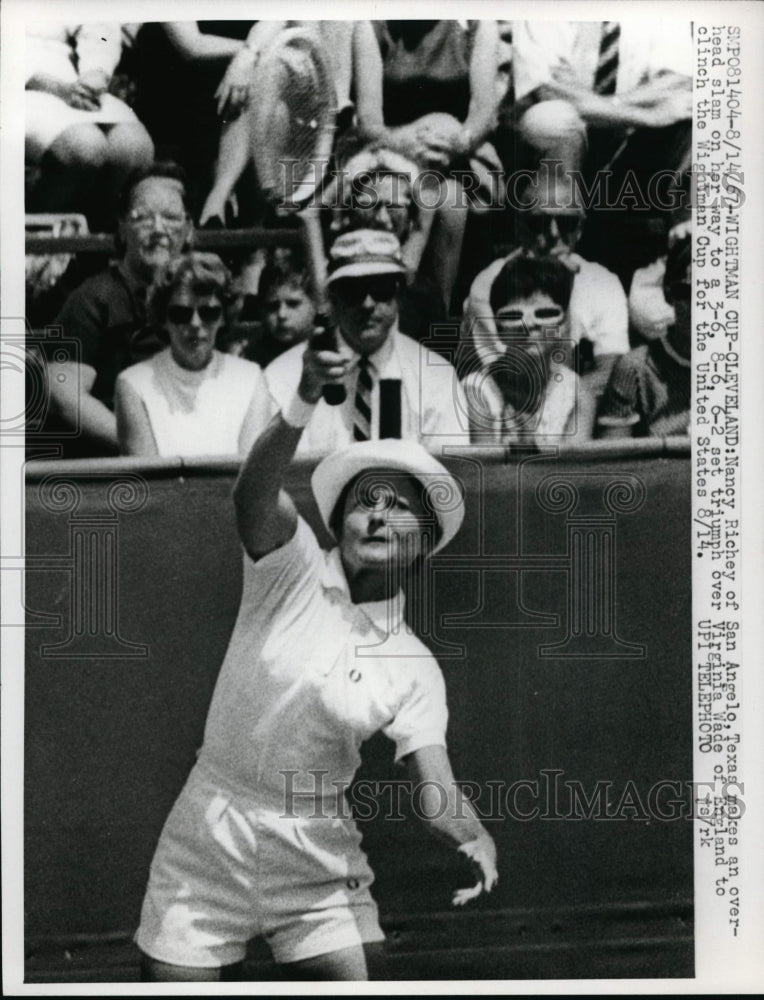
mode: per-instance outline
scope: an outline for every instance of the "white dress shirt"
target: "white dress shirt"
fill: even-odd
[[[582,86],[592,90],[598,60],[601,31],[601,22],[514,21],[513,26],[513,74],[517,101],[540,85],[553,82],[552,70],[562,59],[573,67]],[[651,80],[663,70],[692,77],[693,71],[691,26],[689,21],[680,23],[651,17],[649,21],[620,21],[619,58],[615,93],[625,93]]]
[[[380,398],[379,379],[398,379],[401,383],[401,437],[405,440],[416,440],[432,452],[439,452],[444,444],[469,445],[469,432],[463,391],[454,368],[446,359],[400,332],[395,324],[383,346],[369,356],[373,384],[371,395],[371,439],[379,439]],[[320,399],[303,433],[297,450],[298,454],[327,454],[354,442],[355,395],[359,356],[340,338],[339,351],[352,359],[346,383],[347,395],[344,403],[333,407]],[[265,370],[266,377],[274,402],[283,412],[296,394],[302,371],[302,356],[307,345],[299,344],[275,359]]]

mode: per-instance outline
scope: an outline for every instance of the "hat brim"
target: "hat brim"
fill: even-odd
[[[404,267],[393,262],[374,261],[362,262],[361,261],[342,265],[328,275],[327,283],[329,285],[343,278],[364,277],[373,275],[392,274],[402,274],[406,272]]]
[[[442,533],[432,552],[437,552],[448,544],[458,532],[464,517],[464,499],[458,480],[436,459],[418,443],[396,439],[385,439],[357,443],[324,458],[314,471],[311,481],[312,490],[326,528],[333,535],[331,520],[336,505],[346,485],[365,470],[382,469],[405,473],[417,479],[425,488],[427,505],[437,518]]]

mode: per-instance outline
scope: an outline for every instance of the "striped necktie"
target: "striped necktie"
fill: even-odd
[[[620,26],[618,22],[604,21],[602,25],[602,31],[596,72],[594,82],[594,92],[603,95],[611,95],[615,93],[619,59],[619,48]]]
[[[366,441],[371,439],[371,408],[372,376],[370,370],[370,360],[365,356],[360,359],[355,397],[354,429],[353,429],[355,441]]]

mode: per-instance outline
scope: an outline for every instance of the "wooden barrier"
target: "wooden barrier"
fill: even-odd
[[[449,744],[457,778],[474,783],[501,856],[497,891],[462,912],[449,909],[451,891],[470,879],[455,854],[428,837],[404,800],[401,822],[377,817],[361,824],[396,973],[402,978],[691,976],[693,967],[691,777],[690,467],[687,443],[668,442],[597,448],[507,463],[500,451],[465,449],[447,461],[466,487],[467,518],[458,539],[432,564],[432,611],[411,594],[412,621],[442,663],[450,704]],[[240,557],[229,496],[236,467],[227,461],[96,461],[29,464],[27,484],[27,639],[25,729],[25,901],[30,981],[135,979],[137,954],[128,939],[136,924],[149,863],[162,823],[195,758],[210,696],[237,611],[240,584]],[[367,745],[359,780],[376,781],[388,791],[406,775],[392,764],[392,745],[380,735]],[[317,525],[305,464],[294,465],[289,485],[302,512]],[[270,978],[274,970],[255,947],[251,967],[253,978]]]

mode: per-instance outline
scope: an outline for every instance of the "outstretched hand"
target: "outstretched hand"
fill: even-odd
[[[223,77],[215,93],[217,100],[217,112],[219,116],[235,117],[249,104],[253,70],[259,54],[245,45],[230,61]]]
[[[456,890],[452,898],[452,906],[462,906],[476,898],[484,892],[491,892],[498,880],[496,848],[492,838],[486,834],[476,839],[463,844],[458,847],[458,851],[466,856],[471,863],[477,877],[477,882],[473,887]]]

